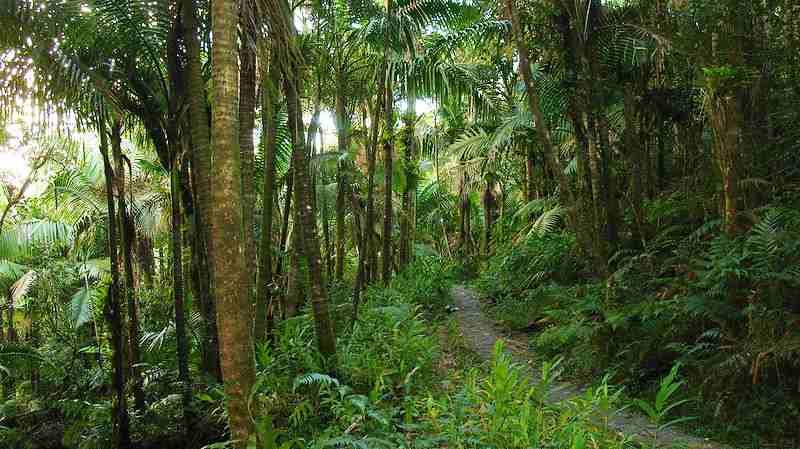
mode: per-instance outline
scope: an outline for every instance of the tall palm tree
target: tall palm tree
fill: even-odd
[[[261,112],[262,126],[262,150],[265,157],[263,179],[263,208],[260,241],[260,247],[258,255],[258,270],[256,300],[256,313],[254,329],[256,344],[265,337],[270,327],[268,319],[273,316],[272,306],[273,270],[273,229],[276,179],[277,127],[278,114],[277,113],[280,72],[276,51],[270,49],[271,55],[269,65],[262,70],[261,95],[262,108]]]
[[[134,280],[133,257],[133,241],[135,237],[133,221],[130,216],[125,193],[125,167],[123,161],[121,143],[122,145],[122,124],[120,118],[112,120],[111,133],[111,147],[115,168],[115,184],[117,197],[119,217],[115,218],[119,222],[122,229],[121,236],[123,266],[124,270],[124,296],[126,300],[128,313],[129,361],[133,382],[134,402],[138,411],[144,410],[145,404],[142,382],[139,365],[140,359],[140,346],[138,302],[135,295],[136,287]]]
[[[248,285],[245,255],[245,239],[243,234],[242,201],[237,113],[239,87],[238,83],[239,71],[237,41],[237,25],[239,21],[239,2],[235,0],[218,0],[212,3],[211,13],[213,45],[211,54],[214,101],[211,117],[211,142],[214,154],[211,197],[214,205],[210,215],[211,230],[210,237],[214,251],[212,259],[213,283],[216,300],[222,376],[226,391],[229,423],[232,437],[237,448],[247,448],[253,431],[253,425],[248,412],[247,398],[255,379],[255,366],[252,341],[250,295],[241,287]]]
[[[192,182],[194,187],[195,207],[192,223],[195,230],[192,255],[194,263],[196,291],[201,312],[205,318],[205,331],[203,337],[203,364],[205,371],[217,379],[221,379],[215,304],[211,291],[210,276],[210,255],[211,255],[209,230],[211,206],[211,135],[209,127],[209,113],[206,99],[207,95],[202,70],[200,40],[198,34],[198,20],[195,0],[183,0],[181,10],[183,15],[184,35],[186,50],[186,74],[188,113],[191,149],[190,153]]]
[[[335,365],[336,343],[328,309],[327,294],[322,278],[321,256],[316,224],[311,177],[308,160],[299,94],[302,90],[302,79],[301,72],[304,67],[304,58],[299,48],[291,12],[288,4],[283,0],[267,0],[267,10],[275,44],[280,56],[284,81],[284,91],[287,108],[288,122],[293,145],[292,162],[294,182],[294,198],[297,221],[297,241],[307,262],[309,277],[309,285],[318,349]]]
[[[127,408],[127,397],[125,391],[126,374],[124,367],[124,326],[122,314],[122,290],[120,280],[115,205],[113,200],[114,182],[114,175],[109,156],[107,131],[102,118],[98,129],[100,136],[100,151],[103,159],[107,204],[109,255],[111,262],[111,284],[108,290],[107,305],[109,320],[111,324],[112,344],[113,388],[116,396],[113,401],[112,424],[112,444],[114,449],[127,449],[130,445],[130,420]]]

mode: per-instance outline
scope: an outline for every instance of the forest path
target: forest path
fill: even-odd
[[[482,311],[478,294],[463,286],[455,286],[452,291],[457,309],[456,315],[460,330],[468,345],[484,360],[491,360],[496,340],[504,340],[506,352],[510,354],[514,362],[523,365],[534,383],[540,376],[535,360],[527,349],[527,343],[520,343],[506,337]],[[609,427],[615,431],[628,436],[648,447],[652,447],[656,428],[645,417],[632,413],[623,412],[615,414],[609,418]],[[711,442],[705,439],[691,436],[672,429],[668,429],[657,432],[657,448],[703,449],[731,449],[730,447]],[[552,384],[546,402],[552,405],[582,395],[585,391],[571,384],[557,382]],[[602,418],[602,414],[599,410],[596,417],[599,423]]]

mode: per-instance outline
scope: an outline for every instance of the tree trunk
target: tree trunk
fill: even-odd
[[[388,285],[391,279],[393,262],[393,247],[392,243],[393,219],[392,189],[393,167],[394,128],[395,121],[393,109],[394,105],[393,78],[393,71],[389,61],[390,36],[388,30],[384,38],[384,77],[383,81],[385,86],[384,113],[385,126],[383,140],[384,176],[384,216],[382,238],[382,279],[385,285]],[[385,0],[386,13],[390,23],[394,20],[394,5],[393,0]]]
[[[212,38],[213,45],[211,50],[214,106],[212,113],[211,133],[214,150],[212,189],[211,238],[214,254],[212,258],[213,288],[216,293],[218,326],[222,374],[227,398],[228,417],[231,435],[237,449],[246,448],[254,431],[246,400],[255,380],[255,365],[253,356],[251,306],[248,293],[241,287],[248,284],[245,256],[245,239],[243,235],[242,200],[238,137],[237,106],[239,68],[237,47],[238,2],[233,0],[216,0],[211,4]]]
[[[146,235],[141,233],[136,240],[137,246],[136,253],[136,257],[138,264],[138,272],[140,277],[144,282],[144,284],[148,289],[153,288],[155,263],[152,240]]]
[[[373,109],[373,114],[371,118],[371,135],[367,160],[367,172],[368,184],[367,201],[366,222],[364,231],[365,245],[367,256],[368,276],[366,276],[368,282],[374,282],[377,278],[377,243],[374,238],[375,228],[375,182],[374,178],[375,172],[378,147],[379,123],[381,114],[382,94],[384,88],[380,86],[376,103]],[[379,84],[383,86],[383,82]]]
[[[202,369],[216,380],[221,380],[222,376],[219,357],[219,344],[216,311],[216,304],[214,299],[211,268],[214,255],[209,231],[211,223],[211,137],[209,125],[209,113],[207,108],[205,82],[203,78],[195,0],[183,0],[182,10],[184,26],[184,38],[187,56],[186,67],[187,94],[191,140],[191,172],[195,198],[194,225],[196,230],[193,242],[193,262],[196,270],[199,308],[204,318]]]
[[[290,132],[293,139],[293,147],[292,161],[295,169],[295,202],[298,220],[298,240],[307,262],[310,281],[311,304],[313,310],[318,347],[320,351],[332,363],[331,367],[335,367],[336,343],[329,315],[326,291],[322,280],[320,251],[316,225],[315,211],[313,210],[310,174],[306,152],[304,147],[302,113],[298,92],[302,92],[301,81],[297,68],[293,62],[284,73],[284,81]]]
[[[366,257],[363,235],[361,228],[361,202],[357,194],[355,189],[349,189],[350,195],[351,207],[353,218],[353,234],[358,252],[358,265],[355,286],[354,284],[353,301],[352,322],[355,323],[357,321],[360,304],[360,295],[363,288],[365,277],[365,265]]]
[[[491,238],[494,218],[494,211],[495,201],[494,192],[495,182],[494,177],[491,173],[486,176],[486,187],[483,195],[484,217],[484,231],[482,241],[482,254],[487,259],[490,255]]]
[[[262,145],[265,161],[263,179],[263,211],[261,227],[258,276],[256,302],[255,335],[254,342],[259,343],[267,336],[266,332],[269,327],[268,318],[271,314],[273,281],[272,256],[273,250],[272,243],[274,192],[276,170],[275,166],[277,147],[277,112],[278,84],[280,80],[280,71],[274,50],[266,76],[262,84]]]
[[[564,197],[565,207],[574,209],[574,197],[568,181],[557,158],[552,142],[551,131],[541,109],[541,102],[530,67],[529,52],[527,45],[523,37],[521,23],[514,4],[514,0],[504,0],[507,17],[511,20],[514,38],[519,56],[519,69],[522,75],[527,95],[529,107],[534,117],[534,125],[542,150],[545,162],[559,180],[560,194]],[[577,219],[573,218],[573,224],[577,223]],[[576,214],[573,210],[572,217]]]
[[[597,108],[593,80],[596,75],[591,56],[587,54],[587,35],[577,27],[584,27],[570,13],[564,4],[560,4],[561,10],[556,23],[562,37],[565,50],[569,89],[568,96],[568,113],[572,122],[576,140],[577,182],[578,191],[574,198],[575,204],[581,213],[573,216],[577,221],[576,233],[583,249],[593,258],[595,269],[600,276],[604,278],[608,275],[608,259],[605,244],[605,236],[601,232],[599,204],[600,184],[600,150],[597,140]],[[593,25],[596,19],[598,5],[596,0],[590,0],[585,18],[581,14],[581,20],[593,22],[586,25],[586,33],[594,33]]]
[[[598,124],[598,137],[600,150],[601,166],[601,184],[602,188],[600,197],[602,201],[601,210],[605,211],[605,239],[612,249],[617,245],[619,238],[619,224],[620,220],[619,211],[619,203],[617,197],[617,184],[613,168],[612,153],[609,132],[609,125],[606,117],[601,115]]]
[[[103,159],[107,205],[109,254],[111,267],[111,283],[108,289],[106,309],[111,326],[112,352],[112,365],[113,369],[112,384],[114,395],[112,402],[112,448],[117,449],[125,449],[130,447],[130,422],[127,407],[127,397],[125,391],[126,375],[125,364],[124,321],[122,307],[122,297],[118,253],[116,213],[114,201],[114,175],[108,153],[108,141],[105,126],[102,122],[99,128],[100,136],[100,151]]]
[[[173,299],[175,311],[175,332],[177,344],[178,378],[181,385],[181,392],[185,430],[189,436],[193,426],[192,391],[189,367],[189,350],[184,302],[183,262],[182,257],[183,252],[182,231],[182,222],[179,180],[181,167],[180,152],[175,149],[172,164],[170,180],[171,220],[171,232],[172,274],[173,280],[172,284]]]
[[[738,167],[738,162],[742,132],[742,118],[737,99],[734,95],[719,95],[713,92],[708,100],[708,113],[714,134],[714,149],[715,159],[722,178],[723,190],[723,198],[722,207],[726,233],[732,237],[737,236],[741,231],[738,221],[739,210]]]
[[[630,197],[633,215],[633,219],[631,232],[634,242],[641,243],[644,236],[644,200],[642,180],[641,153],[641,147],[638,114],[637,101],[633,85],[628,85],[624,90],[624,108],[625,130],[623,137],[625,151],[630,162],[631,171],[630,190]]]
[[[243,286],[249,297],[253,296],[253,284],[255,280],[256,252],[254,229],[255,211],[254,166],[254,143],[256,84],[255,22],[256,17],[251,0],[242,0],[240,4],[240,21],[242,33],[242,41],[239,49],[240,67],[239,102],[239,140],[241,160],[242,211],[244,232],[245,258],[245,267],[247,274],[247,283]]]
[[[526,181],[525,198],[527,202],[531,202],[538,197],[536,185],[535,172],[536,161],[535,152],[532,147],[526,150]]]
[[[303,261],[301,255],[300,239],[297,210],[293,210],[293,224],[290,248],[288,248],[289,265],[287,273],[286,290],[284,299],[283,312],[284,319],[293,317],[298,309],[302,304],[306,294],[303,290],[303,283],[301,277]],[[296,190],[296,185],[292,190]]]
[[[392,78],[391,70],[387,67],[385,81],[386,86],[385,93],[384,115],[385,125],[383,140],[384,180],[384,214],[382,238],[382,279],[384,284],[388,285],[391,279],[392,272],[393,258],[392,234],[393,228],[393,206],[392,202],[393,154],[394,124]],[[387,4],[391,4],[391,0],[387,0]]]
[[[338,281],[342,281],[344,277],[344,270],[346,246],[346,238],[345,225],[347,185],[346,176],[343,172],[344,168],[341,160],[337,165],[337,173],[336,171],[337,185],[336,216],[336,259],[335,276]],[[337,132],[337,146],[340,156],[344,155],[348,150],[348,135],[350,126],[349,119],[346,114],[346,100],[344,96],[344,80],[340,69],[337,76],[337,90],[335,103]],[[359,236],[354,236],[355,240]]]
[[[294,184],[294,167],[290,160],[290,164],[286,176],[286,190],[284,202],[282,222],[280,237],[280,244],[281,256],[279,256],[276,271],[276,275],[280,275],[283,271],[283,264],[284,256],[287,252],[287,243],[289,227],[289,220],[292,207],[292,203]]]
[[[459,189],[459,215],[460,221],[458,249],[464,254],[471,254],[471,204],[468,191],[466,187],[467,183],[465,176],[462,176]]]
[[[327,196],[324,191],[321,197],[321,215],[323,238],[323,243],[325,251],[325,264],[327,276],[327,279],[333,279],[334,262],[332,256],[332,249],[331,232],[329,224],[330,222],[330,214]]]
[[[118,217],[121,228],[122,255],[124,272],[124,296],[127,304],[128,322],[128,346],[129,358],[128,362],[129,370],[132,381],[132,388],[135,408],[139,411],[144,411],[145,405],[142,377],[138,366],[140,359],[138,304],[135,294],[136,286],[134,282],[133,263],[133,250],[132,246],[134,234],[134,226],[128,210],[125,194],[125,170],[121,147],[121,129],[123,124],[116,118],[111,126],[111,148],[116,172],[115,181],[117,196]]]
[[[411,262],[414,244],[414,231],[415,225],[414,202],[416,195],[417,184],[416,141],[415,131],[416,119],[416,107],[414,89],[409,89],[407,114],[404,118],[405,125],[404,136],[404,155],[403,166],[405,173],[405,187],[403,191],[403,213],[401,218],[400,239],[400,268],[404,267]]]

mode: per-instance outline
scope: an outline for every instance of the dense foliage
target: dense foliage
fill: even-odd
[[[232,447],[269,449],[298,447],[629,448],[628,436],[611,433],[606,416],[620,408],[640,412],[659,429],[644,445],[659,445],[658,432],[674,426],[746,447],[798,447],[800,320],[800,193],[800,8],[795,0],[313,0],[2,0],[0,15],[0,448]],[[487,367],[488,347],[470,353],[472,325],[494,340],[497,332],[474,310],[459,310],[450,288],[469,277],[486,296],[486,312],[530,347],[499,346]],[[561,370],[574,382],[587,384],[585,394],[556,405],[546,397]],[[516,366],[504,348],[535,354],[536,367]]]

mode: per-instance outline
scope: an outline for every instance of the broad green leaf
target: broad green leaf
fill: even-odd
[[[70,318],[75,327],[79,327],[91,320],[91,303],[94,291],[94,289],[84,287],[74,294],[70,302],[69,310]]]

